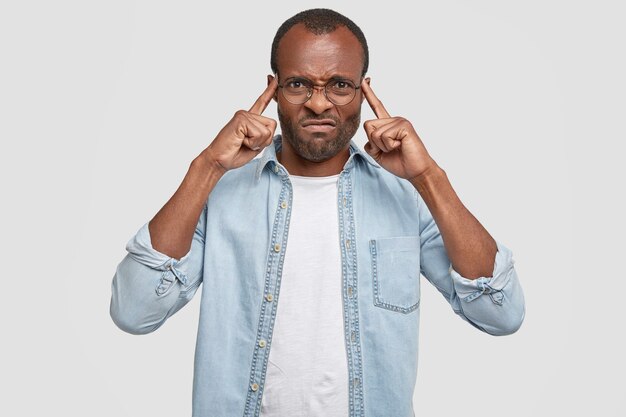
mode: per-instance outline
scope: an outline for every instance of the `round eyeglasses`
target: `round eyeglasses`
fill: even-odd
[[[304,78],[289,78],[282,84],[277,85],[282,91],[284,98],[289,102],[296,105],[304,104],[313,96],[313,89],[323,88],[325,96],[330,102],[336,105],[346,105],[353,101],[356,94],[356,90],[361,86],[356,86],[352,81],[345,79],[332,79],[323,86],[315,86],[312,81]]]

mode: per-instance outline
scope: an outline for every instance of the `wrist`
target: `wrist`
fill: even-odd
[[[208,147],[197,156],[192,162],[192,167],[194,166],[212,176],[216,175],[221,176],[226,173],[227,169],[221,164],[218,161],[213,155],[211,151],[210,147]]]
[[[416,176],[409,179],[410,183],[421,193],[431,188],[432,188],[444,178],[446,178],[446,174],[444,170],[433,160],[431,164],[424,170]]]
[[[197,175],[215,183],[228,171],[213,157],[209,149],[207,148],[193,160],[190,167],[190,171],[194,172]]]

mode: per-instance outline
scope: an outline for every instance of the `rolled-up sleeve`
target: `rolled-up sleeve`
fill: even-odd
[[[525,315],[525,304],[523,292],[515,269],[511,250],[496,240],[497,248],[492,275],[475,279],[467,279],[454,270],[449,259],[439,230],[428,208],[418,195],[418,206],[420,218],[420,234],[421,248],[420,257],[421,273],[434,285],[450,304],[455,313],[482,331],[494,335],[507,335],[519,330]]]
[[[197,225],[189,252],[179,260],[160,253],[152,247],[148,223],[144,224],[126,245],[127,254],[117,267],[112,283],[112,294],[110,306],[110,314],[115,324],[121,329],[132,334],[146,334],[158,329],[166,320],[191,300],[202,280],[206,210],[205,206]]]

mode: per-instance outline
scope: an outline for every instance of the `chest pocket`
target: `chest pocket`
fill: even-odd
[[[372,262],[373,289],[374,295],[374,305],[383,308],[402,313],[407,314],[417,309],[420,301],[420,241],[419,236],[407,236],[405,237],[394,237],[370,240],[370,250]]]

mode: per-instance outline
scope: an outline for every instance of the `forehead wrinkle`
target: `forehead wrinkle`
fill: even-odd
[[[353,76],[345,71],[339,71],[334,68],[327,68],[324,70],[318,70],[310,68],[305,68],[299,71],[294,71],[290,73],[285,75],[285,79],[294,77],[307,79],[315,83],[324,83],[334,78],[342,78],[352,80]]]
[[[320,63],[303,63],[299,65],[297,70],[293,69],[285,73],[284,77],[285,79],[295,77],[305,78],[314,82],[315,83],[325,83],[334,78],[343,78],[358,83],[360,76],[360,71],[356,72],[343,68],[340,62],[332,62],[322,66]]]

